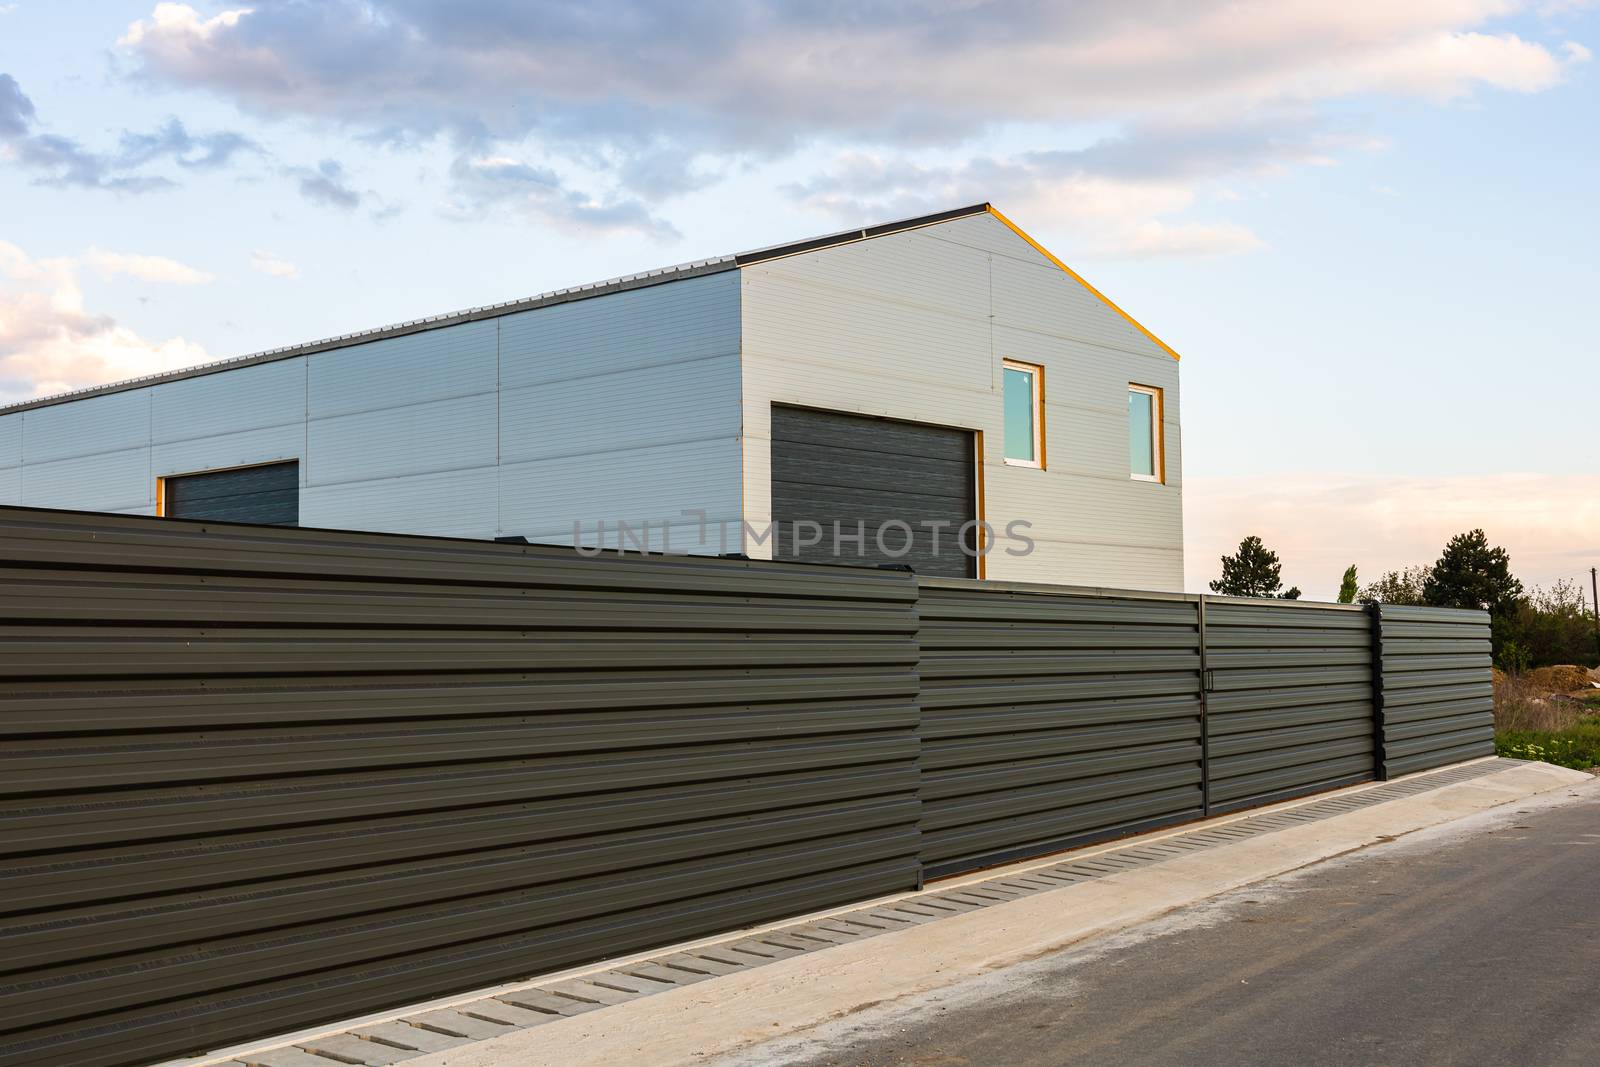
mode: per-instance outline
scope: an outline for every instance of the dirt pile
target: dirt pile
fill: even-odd
[[[1559,693],[1592,688],[1593,679],[1589,669],[1574,665],[1557,665],[1533,669],[1527,673],[1526,678],[1530,685],[1539,690],[1552,693]]]

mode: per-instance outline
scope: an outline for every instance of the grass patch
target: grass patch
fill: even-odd
[[[1600,690],[1577,697],[1553,693],[1530,674],[1496,676],[1493,687],[1496,753],[1505,757],[1546,762],[1582,771],[1600,765]]]
[[[1584,770],[1600,765],[1600,716],[1584,716],[1575,724],[1559,731],[1517,730],[1498,732],[1496,736],[1496,751],[1498,755],[1512,758],[1541,761],[1574,769]]]

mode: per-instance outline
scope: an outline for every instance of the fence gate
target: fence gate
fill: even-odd
[[[1202,599],[1206,697],[1206,751],[1209,810],[1215,813],[1357,783],[1375,777],[1375,728],[1371,615],[1360,605],[1305,604],[1206,597]]]

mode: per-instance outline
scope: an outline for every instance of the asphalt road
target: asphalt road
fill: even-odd
[[[1581,799],[1537,800],[1414,835],[1229,896],[1110,939],[1019,965],[912,1001],[868,1010],[807,1035],[747,1051],[737,1062],[842,1067],[991,1065],[1244,1064],[1600,1064],[1600,789],[1584,787]]]

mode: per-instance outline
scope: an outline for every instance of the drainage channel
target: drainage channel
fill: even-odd
[[[1044,865],[946,889],[934,888],[887,903],[678,951],[615,967],[368,1025],[259,1052],[240,1054],[213,1067],[332,1067],[335,1063],[382,1067],[707,980],[967,912],[1344,814],[1482,776],[1520,764],[1512,760],[1490,759],[1307,803],[1052,865]]]

